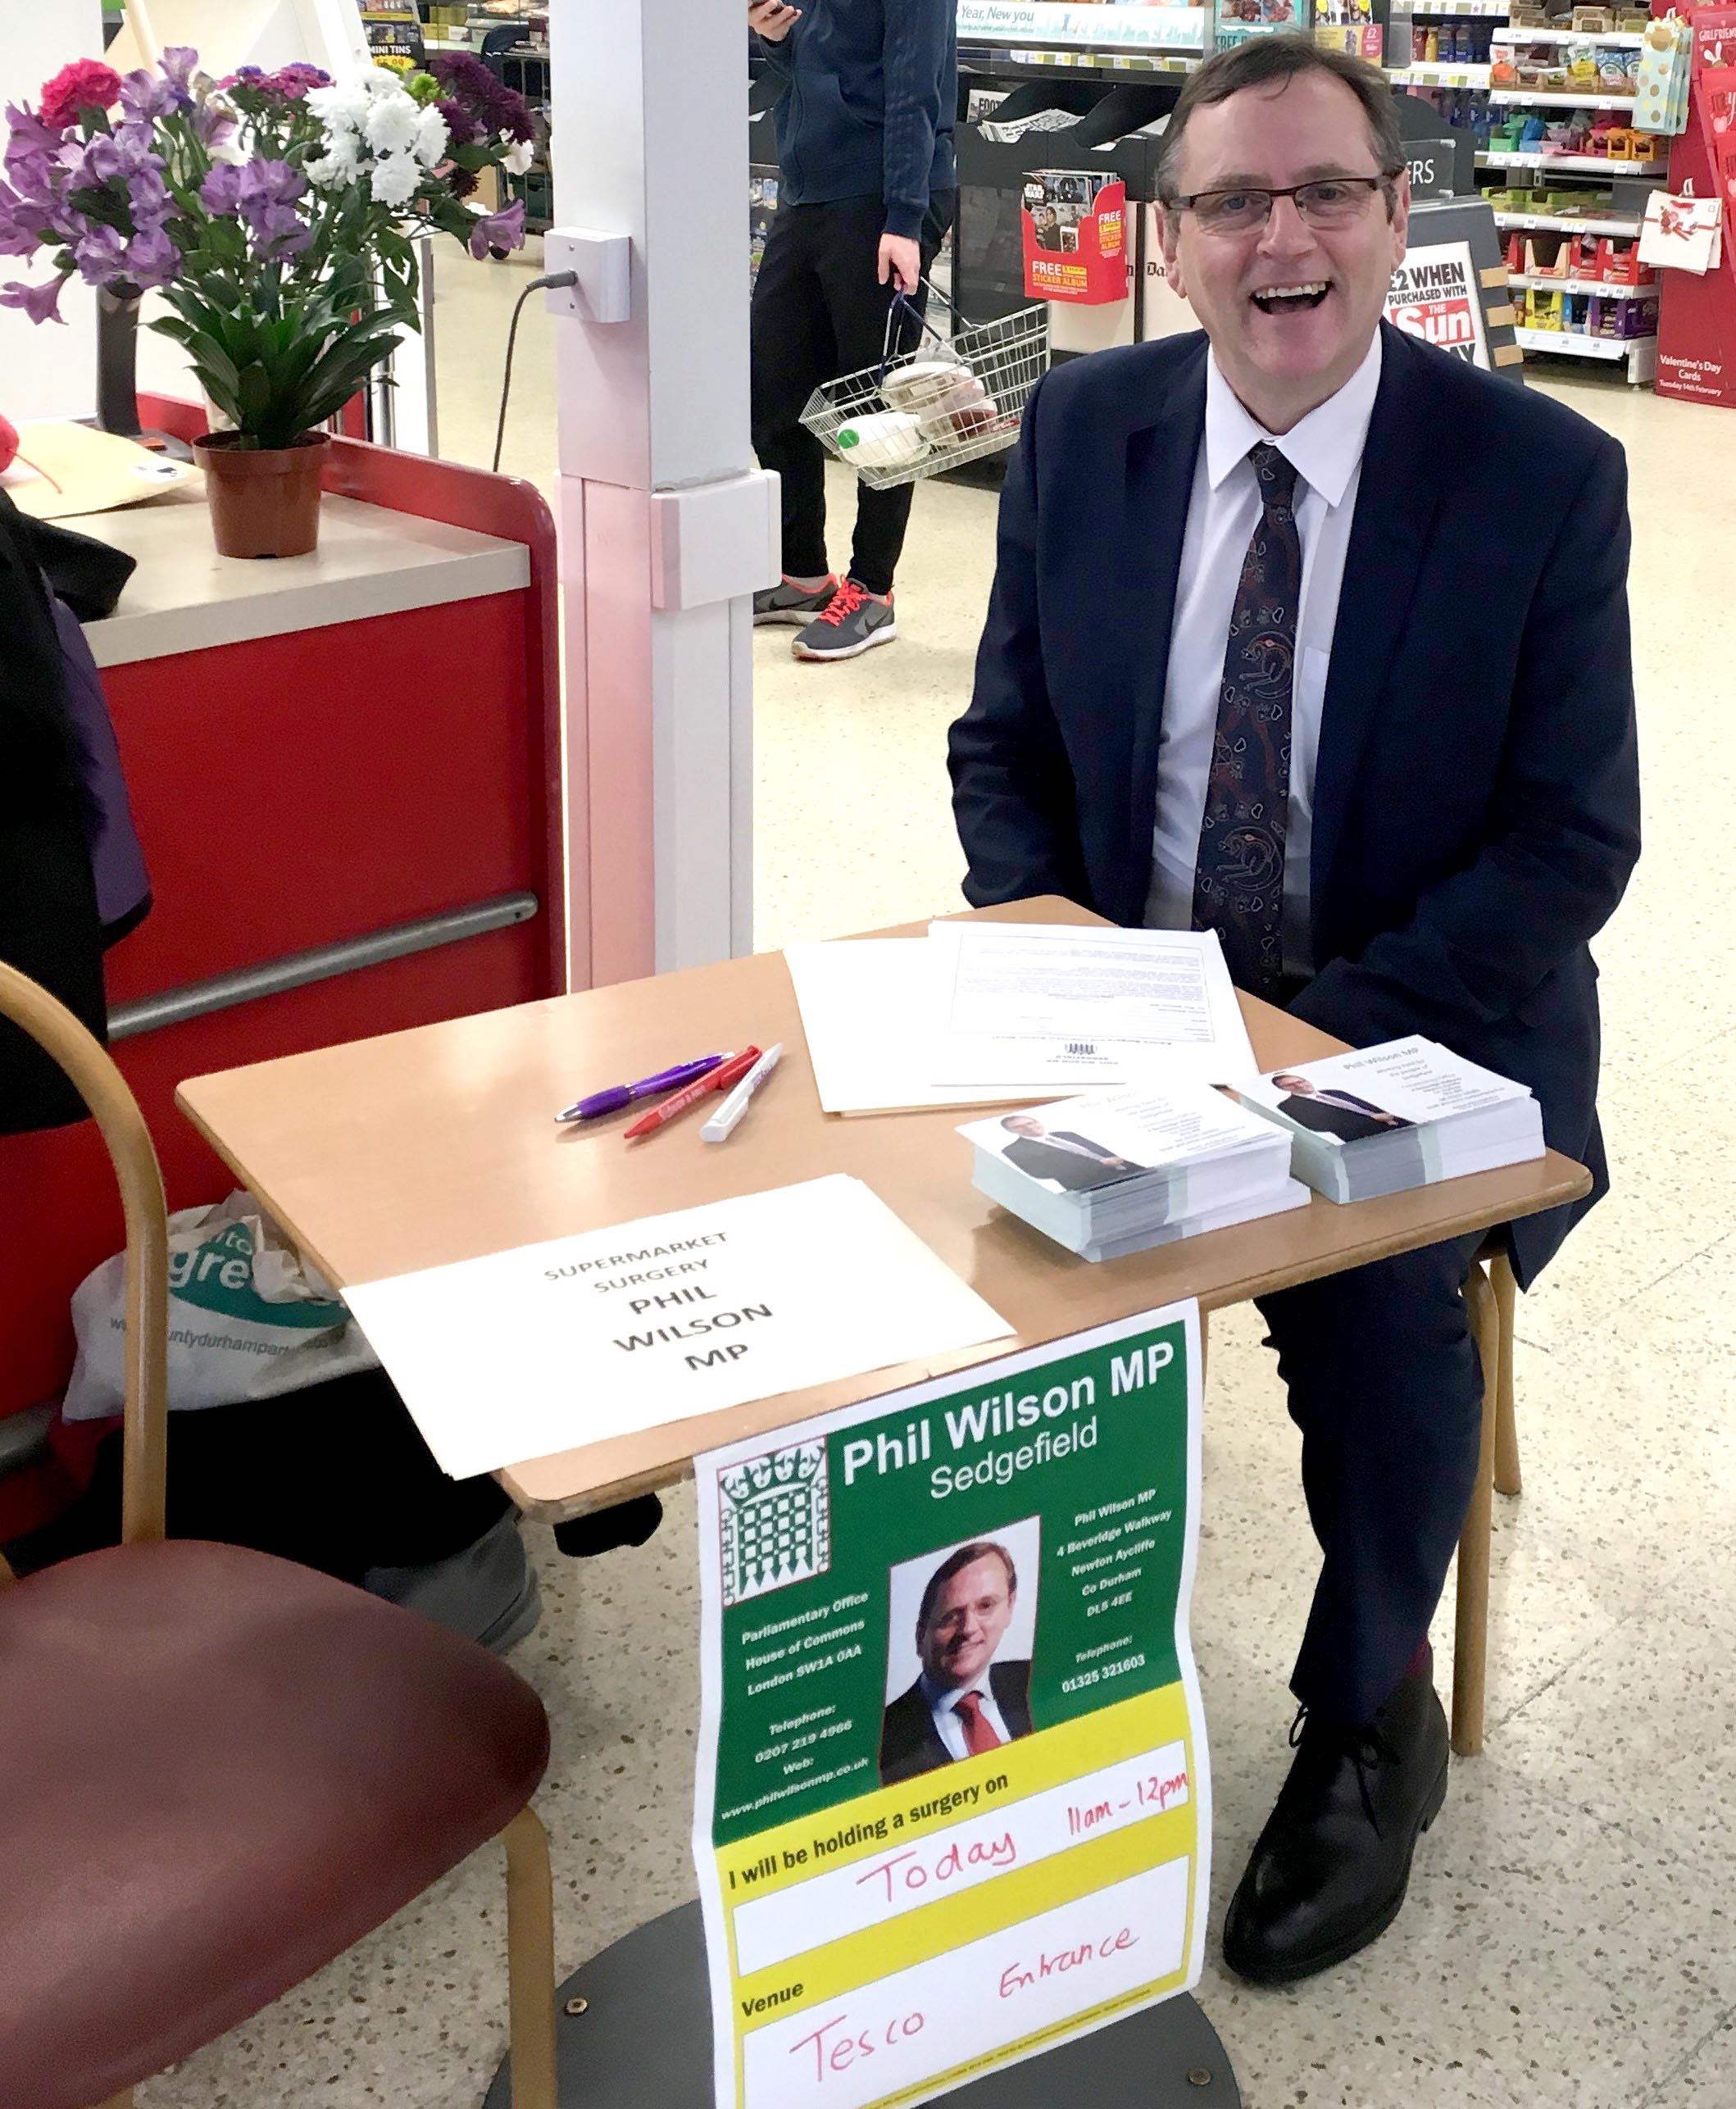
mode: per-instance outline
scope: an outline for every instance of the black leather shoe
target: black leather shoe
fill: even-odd
[[[1404,1680],[1367,1728],[1347,1729],[1303,1711],[1292,1734],[1297,1755],[1229,1907],[1224,1934],[1224,1960],[1238,1975],[1261,1985],[1292,1983],[1342,1962],[1376,1939],[1395,1918],[1404,1900],[1416,1839],[1432,1823],[1445,1799],[1450,1743],[1444,1715],[1426,1669]]]

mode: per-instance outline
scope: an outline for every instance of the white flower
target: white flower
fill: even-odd
[[[409,152],[416,143],[423,112],[411,96],[400,90],[378,95],[371,101],[362,129],[369,145],[379,155],[394,155]]]
[[[315,188],[324,190],[339,189],[354,181],[361,172],[358,143],[354,135],[345,132],[330,138],[328,154],[307,166],[307,173],[310,182]]]
[[[375,166],[371,179],[371,195],[375,201],[395,208],[407,204],[416,193],[423,180],[424,170],[412,155],[406,153],[385,156]]]
[[[362,87],[353,84],[312,89],[305,98],[307,106],[321,123],[329,139],[337,133],[357,131],[366,120],[370,101]]]
[[[371,66],[364,70],[359,76],[360,85],[369,97],[379,97],[391,91],[402,91],[402,78],[400,74],[390,68]]]
[[[515,175],[525,175],[533,165],[535,150],[534,142],[511,140],[508,144],[500,163],[506,171]],[[507,139],[508,135],[502,134],[502,139]]]
[[[449,139],[448,122],[437,107],[429,107],[421,111],[413,145],[413,152],[424,166],[433,167],[445,157]]]

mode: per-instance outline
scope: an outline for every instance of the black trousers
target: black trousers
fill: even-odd
[[[782,481],[783,570],[791,576],[817,576],[829,570],[825,544],[825,449],[798,421],[813,390],[822,384],[880,362],[893,288],[877,283],[878,248],[884,222],[884,204],[878,196],[780,207],[772,220],[753,294],[752,313],[752,409],[753,443],[762,467],[778,473]],[[914,488],[908,484],[879,492],[859,485],[850,576],[873,593],[889,593],[907,527]],[[956,192],[935,196],[919,237],[925,277],[954,216]],[[916,325],[905,321],[902,349],[913,350]]]
[[[1467,1511],[1478,1466],[1483,1392],[1481,1365],[1461,1289],[1482,1237],[1475,1234],[1421,1249],[1259,1300],[1289,1393],[1289,1411],[1302,1432],[1303,1489],[1324,1561],[1291,1684],[1298,1700],[1349,1725],[1368,1722],[1396,1685],[1429,1628]]]

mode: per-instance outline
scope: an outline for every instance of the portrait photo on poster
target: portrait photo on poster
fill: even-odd
[[[880,1781],[888,1786],[1010,1743],[1033,1732],[1029,1689],[1036,1641],[1042,1520],[1035,1515],[982,1536],[940,1547],[888,1570],[888,1660],[879,1757]]]

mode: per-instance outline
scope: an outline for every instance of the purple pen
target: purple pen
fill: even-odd
[[[629,1084],[611,1087],[581,1100],[556,1115],[557,1122],[588,1121],[614,1112],[642,1098],[677,1089],[706,1075],[725,1061],[725,1055],[716,1053],[697,1058]]]

